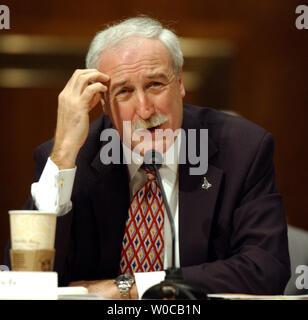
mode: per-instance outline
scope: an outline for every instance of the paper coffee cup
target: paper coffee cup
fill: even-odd
[[[31,250],[26,250],[10,249],[11,266],[13,271],[53,271],[55,254],[55,249]]]
[[[56,213],[34,210],[9,210],[10,219],[11,241],[11,245],[13,250],[32,250],[53,249],[55,241],[56,221],[57,216]]]

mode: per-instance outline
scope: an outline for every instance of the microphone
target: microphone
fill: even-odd
[[[167,214],[171,230],[172,246],[172,262],[171,267],[166,270],[165,280],[156,285],[155,285],[150,288],[143,294],[142,299],[182,299],[189,300],[206,299],[207,297],[205,292],[200,288],[190,286],[184,282],[181,269],[175,267],[175,227],[174,222],[167,199],[159,171],[160,166],[161,167],[163,158],[161,154],[155,150],[148,150],[144,156],[144,167],[154,171],[156,175],[158,185],[162,194],[163,199]]]

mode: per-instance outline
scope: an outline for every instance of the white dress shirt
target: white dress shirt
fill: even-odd
[[[58,217],[64,215],[72,209],[71,195],[75,176],[77,168],[60,170],[49,157],[39,181],[31,185],[31,193],[36,206],[39,210],[57,212]],[[166,195],[175,224],[175,259],[176,267],[180,267],[179,252],[179,229],[178,225],[179,220],[178,195],[179,191],[178,170],[179,149],[181,138],[181,133],[180,131],[174,143],[163,156],[163,164],[159,170]],[[129,184],[131,198],[147,181],[146,172],[140,167],[143,163],[143,157],[133,152],[123,144],[123,149],[128,168],[130,181]],[[172,242],[170,226],[166,210],[164,208],[164,269],[171,267],[172,251]]]

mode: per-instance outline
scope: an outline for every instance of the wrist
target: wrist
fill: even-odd
[[[134,283],[131,288],[130,291],[130,298],[133,299],[138,300],[139,298],[138,292],[137,288],[136,283]]]
[[[78,151],[74,151],[74,148],[70,148],[69,146],[58,146],[55,144],[53,149],[50,155],[50,159],[56,164],[59,169],[59,170],[75,168],[76,156],[77,158]]]
[[[126,274],[124,275],[119,275],[114,281],[114,282],[117,286],[120,293],[121,299],[128,299],[133,298],[131,295],[131,290],[135,282],[134,277]]]

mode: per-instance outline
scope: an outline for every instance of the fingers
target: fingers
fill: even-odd
[[[81,102],[82,100],[86,106],[87,103],[89,110],[89,111],[100,101],[101,97],[101,93],[107,91],[107,87],[102,84],[103,83],[97,82],[87,86],[81,96]]]
[[[70,86],[72,91],[76,94],[80,94],[80,96],[90,83],[95,82],[99,82],[104,83],[108,81],[109,81],[109,76],[98,71],[99,70],[93,69],[87,69],[83,70],[76,70],[73,75],[70,82],[69,83]]]
[[[108,81],[109,81],[109,76],[106,75],[96,70],[79,76],[77,82],[76,80],[75,87],[78,93],[81,94],[82,94],[89,84],[96,82],[105,83]],[[105,85],[106,89],[108,88]]]
[[[76,101],[75,106],[81,108],[86,108],[87,110],[91,110],[93,106],[97,104],[100,99],[100,95],[97,93],[105,93],[108,89],[107,85],[105,85],[110,79],[108,75],[102,73],[95,69],[83,69],[85,70],[77,69],[73,74],[63,91],[61,92],[61,96],[67,98],[66,100]]]
[[[99,92],[106,92],[108,88],[100,82],[93,82],[86,86],[81,95],[86,97],[90,94],[94,95],[92,94]]]

